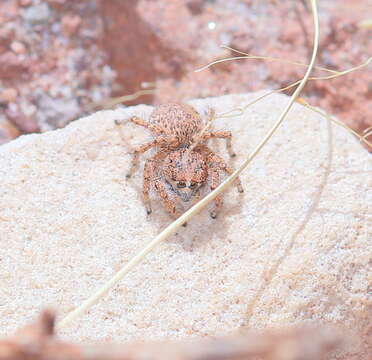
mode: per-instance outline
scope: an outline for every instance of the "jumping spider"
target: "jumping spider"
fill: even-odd
[[[221,169],[230,175],[233,171],[223,159],[211,151],[205,144],[209,138],[221,138],[226,140],[226,147],[231,158],[235,156],[231,144],[232,135],[229,131],[203,132],[205,125],[213,119],[214,111],[209,112],[207,122],[203,120],[197,111],[191,105],[176,103],[169,103],[156,107],[152,112],[148,122],[136,116],[131,117],[129,121],[149,129],[154,136],[153,140],[134,149],[132,163],[127,179],[131,177],[138,167],[139,155],[154,147],[158,147],[158,152],[145,162],[143,177],[143,197],[148,215],[152,212],[149,193],[152,184],[159,195],[164,206],[171,215],[176,218],[181,214],[176,205],[198,200],[200,196],[200,190],[210,179],[210,189],[214,190],[220,183],[220,174]],[[214,207],[209,214],[215,219],[222,204],[221,196],[217,196],[214,201]],[[238,178],[236,182],[239,193],[244,191]],[[116,121],[117,126],[122,122]]]

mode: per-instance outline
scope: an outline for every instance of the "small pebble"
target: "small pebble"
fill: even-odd
[[[81,19],[80,16],[76,15],[64,15],[61,21],[61,30],[63,35],[67,37],[75,34],[77,30],[81,23]]]
[[[10,46],[11,49],[14,53],[19,54],[24,54],[26,52],[26,48],[23,43],[17,41],[13,41]]]

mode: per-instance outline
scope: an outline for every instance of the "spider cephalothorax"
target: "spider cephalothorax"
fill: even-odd
[[[132,165],[127,177],[131,177],[137,168],[139,155],[154,147],[158,147],[158,152],[152,157],[146,161],[144,168],[143,196],[148,215],[152,212],[149,193],[152,184],[160,197],[164,206],[170,214],[177,218],[180,214],[178,204],[186,202],[199,197],[199,189],[209,182],[211,191],[220,184],[220,170],[224,171],[228,174],[234,172],[223,159],[211,151],[205,144],[209,138],[221,138],[226,140],[227,150],[231,158],[236,155],[232,152],[231,139],[231,133],[227,131],[203,131],[206,124],[212,120],[214,112],[210,111],[208,120],[204,121],[196,110],[188,104],[168,103],[155,108],[151,114],[148,122],[136,116],[129,118],[131,122],[149,129],[154,136],[153,140],[134,149]],[[216,196],[215,201],[215,206],[210,215],[215,218],[222,203],[221,196]],[[239,178],[237,184],[239,192],[243,192]]]
[[[205,183],[208,178],[208,168],[204,157],[196,151],[187,149],[179,149],[171,152],[165,159],[162,166],[162,170],[165,180],[171,187],[174,192],[180,197],[182,201],[187,202],[198,193],[200,187]]]

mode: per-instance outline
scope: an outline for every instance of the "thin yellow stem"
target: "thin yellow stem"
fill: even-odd
[[[141,96],[146,95],[150,95],[155,93],[155,89],[144,89],[136,92],[132,94],[122,96],[109,99],[97,104],[97,103],[92,104],[90,108],[98,108],[109,109],[116,105],[134,100]]]
[[[211,126],[213,121],[215,118],[215,114],[214,110],[210,109],[208,115],[207,123],[194,140],[193,142],[187,150],[189,152],[191,152],[200,142],[203,136],[206,132]]]
[[[357,137],[362,142],[363,142],[369,146],[372,147],[372,143],[370,142],[366,139],[369,135],[369,133],[368,132],[362,136],[357,132],[342,122],[331,116],[325,112],[320,110],[313,106],[312,106],[303,99],[299,99],[299,103],[315,112],[319,114],[323,117],[331,121],[344,128]]]
[[[308,64],[306,64],[294,61],[286,60],[279,58],[272,57],[268,56],[250,55],[249,54],[230,47],[225,45],[220,45],[221,49],[222,48],[228,49],[239,54],[244,55],[237,57],[230,57],[214,61],[202,67],[195,70],[194,72],[199,72],[217,64],[230,61],[239,60],[249,59],[256,60],[260,60],[275,61],[299,66],[308,67]],[[335,74],[339,74],[339,71],[334,70],[319,66],[314,66],[314,68],[320,70],[328,72]]]
[[[235,116],[234,111],[235,111],[239,114],[243,113],[245,109],[246,109],[255,103],[272,94],[282,92],[290,89],[294,87],[299,84],[302,80],[298,80],[285,87],[270,91],[260,96],[247,104],[243,107],[233,109],[225,113],[216,115],[216,118],[222,118],[231,117]],[[352,68],[343,71],[333,75],[320,77],[309,77],[307,81],[320,80],[326,80],[338,77],[338,76],[342,76],[362,68],[368,66],[372,59],[372,56],[363,63]],[[226,115],[231,112],[234,115]]]

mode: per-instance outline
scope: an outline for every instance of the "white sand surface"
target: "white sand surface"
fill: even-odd
[[[186,338],[229,333],[242,327],[257,328],[307,322],[342,324],[358,334],[360,341],[348,349],[348,358],[367,358],[367,339],[371,321],[371,285],[371,214],[367,207],[372,202],[370,154],[346,131],[297,104],[281,128],[241,177],[246,192],[242,196],[233,187],[224,195],[224,206],[219,218],[213,221],[206,210],[189,222],[188,226],[159,246],[105,298],[87,313],[61,331],[61,336],[74,341],[124,341],[136,339]],[[54,306],[61,318],[78,305],[103,284],[169,223],[170,219],[154,195],[153,215],[147,216],[141,200],[142,169],[129,181],[124,178],[130,163],[130,156],[114,125],[114,119],[124,119],[131,115],[148,116],[152,109],[149,105],[100,112],[74,122],[63,129],[39,135],[24,136],[0,148],[0,335],[5,336],[32,318],[45,306]],[[233,147],[238,155],[232,166],[237,166],[256,145],[272,125],[288,100],[285,95],[274,95],[252,106],[241,116],[217,120],[213,128],[233,131]],[[211,106],[221,112],[243,105],[260,94],[245,94],[191,101],[202,114]],[[128,124],[123,130],[130,143],[139,144],[150,138],[146,130]],[[211,146],[229,162],[223,140],[211,141]]]

